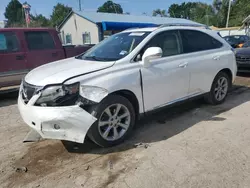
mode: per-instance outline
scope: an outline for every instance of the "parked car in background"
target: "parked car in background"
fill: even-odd
[[[0,90],[11,88],[11,86],[19,86],[24,75],[33,69],[44,64],[78,55],[82,53],[91,48],[91,45],[85,46],[77,46],[72,45],[63,47],[58,35],[58,33],[55,29],[35,28],[7,28],[5,29],[0,29]]]
[[[242,48],[246,48],[250,47],[250,40],[249,40],[243,44]]]
[[[127,30],[109,37],[84,54],[77,57],[59,61],[36,68],[26,75],[22,83],[18,100],[18,107],[24,121],[43,138],[66,140],[83,143],[86,135],[97,144],[104,147],[112,146],[120,143],[132,132],[137,118],[149,112],[196,97],[204,97],[210,103],[215,105],[223,103],[235,77],[237,69],[234,53],[230,45],[214,31],[188,26],[164,26],[157,28],[147,28]]]
[[[248,36],[244,35],[232,35],[223,37],[233,48],[241,48],[245,42],[249,41],[250,39]]]
[[[249,42],[248,42],[243,45],[243,48],[237,49],[235,51],[236,59],[238,68],[238,72],[250,72],[250,49]]]

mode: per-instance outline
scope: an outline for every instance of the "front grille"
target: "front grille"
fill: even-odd
[[[250,56],[242,55],[236,55],[236,61],[240,63],[250,63]]]
[[[31,99],[38,88],[39,87],[26,83],[28,82],[23,81],[22,89],[21,94],[22,92],[22,97],[25,103],[28,103],[30,99]]]

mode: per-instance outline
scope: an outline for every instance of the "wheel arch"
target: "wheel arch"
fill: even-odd
[[[115,91],[109,94],[110,95],[119,95],[123,97],[124,97],[130,101],[133,106],[135,111],[136,119],[140,118],[139,117],[140,109],[139,111],[140,105],[139,107],[139,102],[136,96],[133,92],[129,90],[124,89],[122,90]]]
[[[216,74],[215,78],[220,72],[223,72],[227,74],[230,80],[230,88],[232,86],[233,76],[233,75],[232,71],[228,68],[225,68],[221,70]]]

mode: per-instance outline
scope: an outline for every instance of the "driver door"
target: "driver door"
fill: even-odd
[[[144,51],[150,47],[160,47],[163,52],[162,58],[156,59],[151,61],[151,65],[147,68],[143,67],[141,69],[143,88],[143,92],[145,111],[149,111],[170,104],[180,101],[187,98],[189,87],[189,75],[188,62],[181,57],[182,49],[180,36],[178,30],[173,30],[171,31],[165,31],[158,34],[150,40],[148,44],[145,46]]]

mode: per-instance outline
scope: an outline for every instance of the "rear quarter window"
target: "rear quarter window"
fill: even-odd
[[[189,53],[203,51],[208,50],[215,49],[219,48],[223,46],[223,44],[214,38],[207,34],[199,31],[191,30],[182,30],[180,31],[181,35],[183,48],[183,53]]]
[[[55,45],[54,40],[50,33],[46,31],[28,31],[30,32],[25,32],[25,36],[29,51],[30,50],[42,50],[51,49],[55,49]]]

